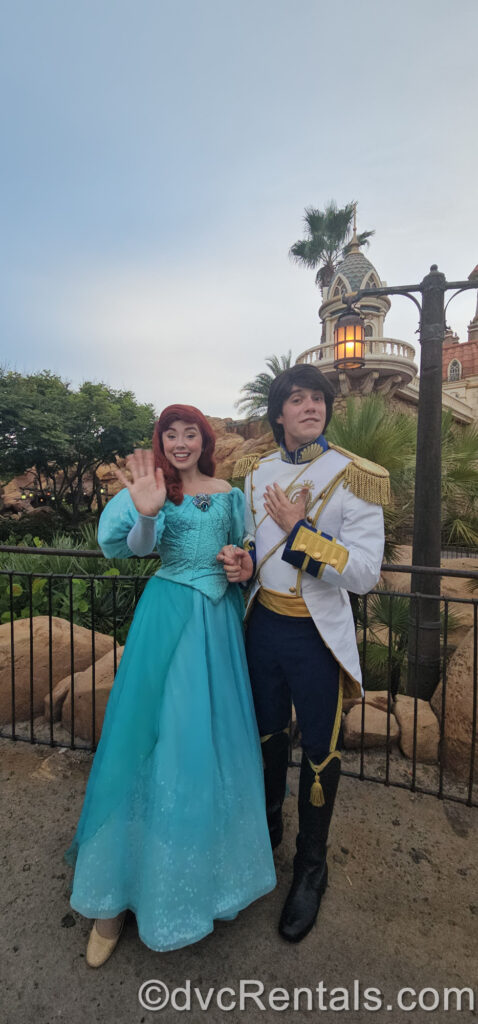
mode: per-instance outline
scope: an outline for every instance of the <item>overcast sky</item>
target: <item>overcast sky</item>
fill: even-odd
[[[367,255],[388,285],[419,283],[434,261],[450,280],[466,278],[478,262],[476,69],[478,30],[478,0],[348,0],[235,0],[7,0],[3,5],[0,49],[2,218],[0,234],[1,363],[24,373],[47,368],[77,385],[84,379],[102,380],[114,388],[131,388],[139,400],[152,402],[156,410],[176,400],[195,404],[211,415],[233,415],[240,386],[263,369],[266,356],[292,351],[294,357],[320,340],[315,273],[294,265],[287,249],[301,235],[304,206],[358,200],[358,230],[376,229]],[[416,307],[406,299],[394,298],[384,333],[416,344]],[[463,341],[477,301],[474,291],[452,302],[447,319]]]

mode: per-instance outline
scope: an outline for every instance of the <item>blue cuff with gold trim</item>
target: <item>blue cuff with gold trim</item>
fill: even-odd
[[[254,575],[256,571],[256,546],[254,541],[249,541],[249,540],[244,543],[244,548],[248,553],[252,559],[254,568],[253,571]]]
[[[332,536],[311,526],[306,520],[300,520],[294,527],[288,536],[282,556],[283,559],[296,568],[306,572],[315,577],[321,577],[327,564],[333,566],[339,574],[343,571],[348,559],[348,550]]]
[[[249,540],[244,543],[244,550],[246,550],[250,556],[253,562],[253,573],[250,579],[244,582],[240,583],[240,587],[245,590],[250,586],[256,572],[256,546],[254,541],[249,541]]]
[[[301,527],[305,528],[315,534],[317,531],[304,519],[297,522],[288,536],[282,556],[282,559],[298,569],[302,569],[305,556],[305,551],[294,549],[292,546],[298,532]]]

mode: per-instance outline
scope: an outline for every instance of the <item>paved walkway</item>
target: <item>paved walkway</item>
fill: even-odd
[[[90,924],[70,909],[67,897],[70,872],[61,859],[75,829],[91,760],[90,755],[0,740],[2,845],[0,902],[1,924],[0,968],[1,984],[1,1024],[104,1024],[145,1024],[149,1021],[200,1022],[339,1020],[347,1024],[456,1023],[478,1018],[478,816],[475,810],[349,778],[342,778],[330,842],[330,883],[316,927],[299,946],[289,946],[277,935],[276,924],[289,882],[295,827],[296,770],[290,770],[291,797],[286,800],[287,837],[277,854],[278,887],[273,893],[241,913],[235,923],[222,922],[203,942],[176,952],[158,955],[141,944],[132,918],[112,959],[98,972],[88,968],[83,957]],[[148,979],[160,979],[171,991],[191,984],[191,1011],[182,1009],[188,992],[178,993],[160,1013],[143,1008],[138,1001],[138,989]],[[264,1010],[249,999],[246,1012],[220,1009],[217,991],[228,985],[239,997],[240,979],[262,982]],[[396,1006],[397,992],[402,988],[435,988],[422,997],[428,1006],[440,997],[439,1007],[431,1013],[418,1008],[408,1013]],[[475,1013],[470,1015],[465,997],[463,1013],[443,1010],[443,989],[453,987],[474,989]],[[368,986],[383,992],[383,1010],[367,1009],[364,991]],[[293,1010],[294,988],[311,989],[312,1009],[307,1009],[307,991],[300,995],[300,1010]],[[280,987],[287,991],[276,995],[276,1010],[269,1003],[271,990]],[[211,988],[209,1009],[201,1010],[194,988],[206,1002]],[[234,993],[223,993],[224,1007],[234,1000]],[[406,992],[403,1005],[410,1006],[414,995]],[[316,990],[322,982],[322,1009]]]

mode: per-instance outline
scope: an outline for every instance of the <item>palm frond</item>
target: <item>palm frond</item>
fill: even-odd
[[[253,380],[248,382],[240,388],[241,397],[234,403],[236,408],[242,411],[249,417],[253,416],[264,415],[267,410],[269,390],[273,380],[291,365],[292,353],[290,349],[288,354],[280,356],[272,355],[266,358],[266,365],[271,373],[261,372]]]
[[[314,207],[305,207],[304,219],[306,237],[294,243],[289,250],[289,256],[296,262],[310,269],[319,268],[315,279],[317,284],[323,288],[328,284],[339,262],[344,256],[351,233],[355,203],[351,202],[339,209],[335,200],[330,200],[322,211]],[[374,231],[367,231],[358,235],[358,245],[366,245]]]

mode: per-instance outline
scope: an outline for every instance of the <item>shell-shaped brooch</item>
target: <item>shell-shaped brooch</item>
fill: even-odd
[[[206,511],[210,508],[211,502],[211,495],[206,493],[197,493],[193,498],[193,504],[202,511]]]

